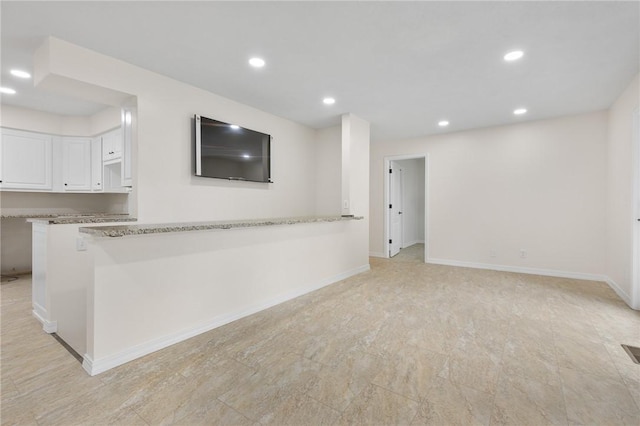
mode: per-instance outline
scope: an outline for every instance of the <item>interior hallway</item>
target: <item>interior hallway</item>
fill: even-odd
[[[619,345],[623,343],[640,346],[640,313],[630,310],[605,283],[422,264],[418,247],[411,247],[393,260],[371,258],[372,270],[207,333],[91,378],[76,360],[31,318],[31,277],[1,285],[2,309],[2,424],[183,424],[389,424],[640,424],[640,365],[635,365]]]

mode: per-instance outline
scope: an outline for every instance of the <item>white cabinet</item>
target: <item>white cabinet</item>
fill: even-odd
[[[122,141],[123,145],[122,152],[121,181],[122,186],[132,187],[132,148],[133,126],[134,118],[135,120],[134,110],[124,108],[122,111],[122,120],[123,136]]]
[[[106,192],[125,193],[131,191],[132,181],[132,165],[131,158],[133,133],[132,128],[132,111],[123,109],[121,126],[92,138],[84,137],[57,136],[26,131],[0,128],[0,190],[15,191],[63,192]]]
[[[52,186],[52,136],[44,134],[7,129],[2,129],[0,140],[0,188],[5,189],[38,190],[51,190]]]
[[[99,192],[103,190],[103,170],[102,147],[102,140],[99,136],[91,140],[91,189],[95,192]]]
[[[92,163],[91,150],[91,139],[87,138],[65,137],[62,140],[63,155],[62,157],[63,191],[87,191],[91,190],[92,184],[92,178],[91,167]]]
[[[106,162],[118,160],[122,157],[122,129],[118,128],[111,131],[105,133],[101,135],[102,145],[102,153],[103,161]]]

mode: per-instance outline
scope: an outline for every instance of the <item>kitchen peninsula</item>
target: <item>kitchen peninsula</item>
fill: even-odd
[[[81,355],[86,351],[86,284],[92,280],[92,261],[86,250],[86,243],[78,232],[79,227],[89,224],[114,223],[114,224],[127,223],[137,220],[129,215],[101,213],[42,213],[38,214],[16,213],[11,217],[23,217],[32,224],[32,294],[33,314],[43,325],[44,331],[51,333],[55,332],[70,346]]]
[[[314,216],[257,220],[158,224],[145,224],[80,227],[80,233],[86,236],[93,270],[87,286],[87,311],[86,350],[83,365],[89,374],[94,375],[147,354],[369,269],[368,258],[361,255],[368,241],[353,237],[367,232],[368,222],[362,217]]]

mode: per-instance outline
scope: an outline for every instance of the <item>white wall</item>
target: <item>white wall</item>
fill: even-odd
[[[428,224],[429,257],[432,261],[484,266],[499,265],[542,272],[554,271],[575,276],[597,277],[604,273],[605,159],[606,149],[607,115],[604,111],[575,116],[407,140],[372,143],[371,164],[370,244],[372,252],[383,252],[383,165],[385,156],[429,153],[428,187],[429,199]],[[520,249],[527,250],[527,259],[520,258]],[[492,250],[496,251],[497,257],[489,257]]]
[[[352,235],[353,240],[351,243],[354,249],[353,256],[359,260],[353,262],[357,265],[368,264],[369,260],[369,240],[368,235],[369,221],[368,210],[370,201],[369,182],[370,130],[368,122],[353,114],[342,114],[342,190],[341,195],[343,203],[347,200],[348,209],[343,206],[342,215],[363,216],[363,226],[359,227]]]
[[[43,69],[52,75],[64,78],[68,87],[69,79],[136,96],[138,101],[138,123],[137,146],[134,150],[134,186],[137,198],[137,216],[145,222],[192,221],[311,215],[315,213],[316,203],[315,172],[315,134],[314,130],[174,80],[56,39],[51,39],[41,50],[36,64],[44,64]],[[193,117],[196,113],[226,122],[231,122],[272,135],[272,184],[224,181],[193,176]],[[46,81],[47,76],[35,71],[36,79]]]
[[[337,166],[341,164],[341,125],[329,128],[318,130],[316,136],[316,172],[315,176],[316,190],[316,213],[319,215],[341,215],[341,173]]]
[[[633,138],[632,134],[633,124],[633,113],[639,108],[640,88],[640,76],[636,76],[626,89],[612,106],[609,111],[608,142],[606,156],[607,163],[606,234],[606,275],[610,278],[610,283],[631,306],[632,288],[631,276],[632,270],[632,240],[633,224],[632,210],[633,196],[632,191],[633,171],[632,167],[633,161]],[[640,305],[633,308],[640,309]]]
[[[106,106],[103,110],[91,116],[67,116],[13,106],[7,105],[2,105],[2,110],[0,116],[0,126],[9,128],[25,130],[62,136],[94,136],[120,126],[120,108]]]
[[[55,114],[7,105],[2,105],[0,117],[0,126],[4,127],[58,135],[62,135],[62,129],[63,125],[61,116]]]
[[[424,217],[425,185],[425,163],[424,159],[397,160],[398,164],[402,170],[403,184],[403,204],[402,209],[403,215],[403,249],[414,244],[424,242]]]

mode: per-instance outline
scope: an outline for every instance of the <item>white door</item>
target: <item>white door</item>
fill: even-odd
[[[389,257],[392,257],[399,253],[402,246],[402,232],[403,228],[402,223],[402,171],[396,161],[391,161],[389,172],[389,198],[390,202],[389,207]]]

